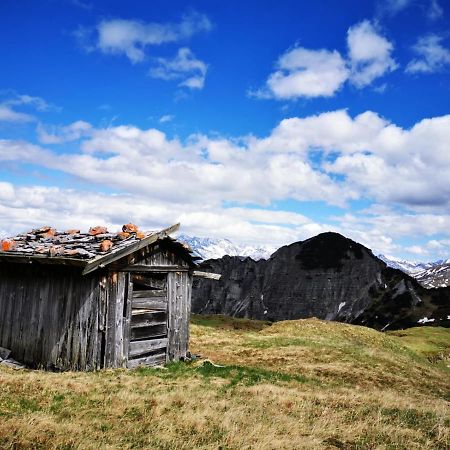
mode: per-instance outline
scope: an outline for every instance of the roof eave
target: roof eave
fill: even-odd
[[[125,248],[119,250],[115,252],[111,252],[105,255],[102,255],[88,261],[84,269],[82,274],[85,275],[94,271],[99,268],[104,267],[107,265],[133,253],[159,240],[164,238],[177,231],[180,227],[180,223],[171,226],[149,236]]]

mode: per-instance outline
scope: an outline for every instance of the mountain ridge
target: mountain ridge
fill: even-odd
[[[412,277],[397,269],[390,268],[368,248],[337,233],[327,232],[309,239],[281,247],[267,260],[258,260],[230,256],[204,261],[201,265],[201,270],[222,273],[220,281],[196,280],[193,291],[193,312],[208,314],[224,314],[232,316],[276,321],[312,317],[360,324],[380,329],[394,329],[424,324],[450,326],[450,289],[425,289]]]
[[[269,246],[253,246],[245,244],[237,244],[228,239],[222,238],[222,239],[184,235],[180,235],[178,239],[188,244],[202,260],[215,259],[221,258],[226,255],[230,256],[249,257],[256,261],[263,259],[268,260],[277,249]],[[390,267],[401,270],[405,273],[414,277],[426,288],[444,287],[450,285],[450,259],[445,260],[443,259],[427,262],[410,261],[382,254],[375,255]]]

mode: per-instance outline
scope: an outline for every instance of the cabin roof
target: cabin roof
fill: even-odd
[[[34,260],[51,263],[81,266],[85,267],[84,273],[88,273],[101,266],[106,265],[143,248],[161,239],[170,239],[174,246],[192,261],[196,259],[189,246],[168,236],[178,230],[180,223],[159,231],[140,231],[137,226],[129,223],[123,226],[121,232],[111,233],[104,227],[99,226],[90,228],[88,232],[83,233],[78,230],[59,231],[49,226],[42,227],[1,241],[0,252],[0,260],[14,262],[30,262]]]

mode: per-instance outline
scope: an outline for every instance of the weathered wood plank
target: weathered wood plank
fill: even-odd
[[[167,310],[167,303],[166,299],[156,298],[137,298],[132,300],[132,309],[148,309],[164,311]]]
[[[161,273],[168,272],[172,272],[189,271],[189,268],[187,267],[176,265],[158,265],[148,266],[139,264],[127,266],[121,269],[122,270],[128,272],[157,272]]]
[[[133,314],[131,320],[131,327],[135,328],[148,326],[165,324],[167,321],[167,316],[166,312],[149,312],[145,311],[140,314]]]
[[[131,328],[131,338],[130,336],[131,341],[141,339],[149,339],[159,337],[165,337],[167,334],[167,326],[164,322],[164,324],[152,325],[153,326],[135,328]]]
[[[185,358],[189,349],[189,329],[191,306],[191,300],[192,278],[191,274],[183,273],[182,276],[183,283],[182,284],[183,288],[182,297],[181,313],[180,334],[180,358]]]
[[[126,306],[126,284],[126,274],[119,271],[118,276],[117,288],[115,292],[116,298],[116,317],[115,319],[116,323],[115,352],[114,367],[126,367],[125,361],[127,352],[124,347],[124,323],[126,319],[124,314]]]
[[[101,276],[99,284],[99,295],[98,326],[98,337],[97,364],[97,368],[104,368],[105,366],[106,334],[106,327],[107,295],[106,285],[107,285],[107,276]]]
[[[161,349],[166,348],[168,341],[166,337],[161,339],[157,339],[145,340],[130,342],[129,353],[129,358],[133,358],[137,356],[157,350]]]
[[[156,297],[158,298],[167,296],[167,294],[166,290],[162,290],[152,289],[154,290],[149,290],[133,291],[133,299],[142,298],[152,298]]]
[[[169,339],[167,359],[170,361],[179,359],[179,338],[180,330],[179,326],[180,322],[180,300],[179,296],[180,280],[180,272],[173,272],[168,274],[168,339]]]
[[[156,274],[152,275],[135,273],[131,273],[131,281],[135,284],[149,288],[154,289],[165,289],[166,285],[166,275],[161,276],[157,276]]]
[[[106,291],[106,323],[105,346],[105,368],[112,367],[114,366],[115,338],[115,324],[116,306],[115,297],[114,293],[117,282],[117,273],[113,273],[107,278]]]
[[[141,366],[152,366],[164,364],[166,360],[166,352],[162,352],[153,355],[141,358],[129,360],[127,366],[129,369],[133,369],[138,367]]]
[[[127,365],[131,334],[132,310],[132,305],[133,285],[130,274],[126,274],[126,298],[124,315],[125,319],[124,328],[124,339],[123,343],[124,353],[124,368]]]

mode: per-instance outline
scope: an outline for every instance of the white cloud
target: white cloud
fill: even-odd
[[[74,33],[83,47],[88,51],[97,50],[107,54],[111,54],[126,55],[132,63],[142,62],[146,57],[146,51],[147,47],[160,45],[166,43],[177,42],[188,38],[197,33],[204,31],[208,31],[212,28],[212,24],[206,15],[197,13],[192,13],[183,17],[181,21],[177,23],[162,23],[152,22],[148,23],[137,20],[116,19],[104,20],[99,23],[94,31],[81,27]]]
[[[175,57],[171,58],[155,58],[156,66],[150,69],[149,74],[151,77],[165,80],[180,80],[179,86],[194,89],[203,89],[206,75],[208,67],[206,63],[196,58],[189,48],[184,47],[179,49]]]
[[[286,119],[280,122],[268,136],[260,138],[249,136],[236,139],[213,138],[203,135],[193,135],[183,143],[177,139],[169,139],[161,130],[153,129],[144,130],[131,126],[120,126],[96,129],[81,121],[40,137],[50,143],[83,138],[78,152],[58,153],[26,143],[4,140],[0,142],[0,160],[29,163],[64,172],[92,183],[135,194],[142,193],[174,202],[190,202],[193,197],[217,205],[224,201],[266,205],[278,200],[290,198],[301,201],[318,200],[342,206],[351,199],[368,198],[388,204],[399,203],[415,210],[431,207],[437,209],[450,207],[450,155],[447,148],[450,137],[450,115],[422,120],[409,130],[398,127],[370,111],[351,117],[347,111],[340,110],[307,117]]]
[[[147,195],[111,194],[41,186],[15,186],[6,182],[0,182],[0,221],[7,229],[0,230],[0,234],[9,235],[47,224],[61,229],[78,228],[88,230],[90,226],[102,224],[112,231],[120,230],[122,224],[130,221],[137,224],[144,230],[158,229],[180,221],[182,225],[182,232],[187,234],[230,239],[235,242],[253,245],[264,245],[278,246],[305,239],[325,231],[337,231],[373,249],[375,253],[397,253],[404,250],[395,240],[406,236],[419,238],[441,232],[448,238],[432,239],[423,246],[413,246],[407,250],[411,253],[426,255],[428,250],[448,256],[450,241],[450,216],[431,214],[405,215],[392,211],[381,214],[354,215],[348,214],[334,218],[335,225],[317,223],[305,216],[294,212],[265,209],[227,208],[195,200],[187,203],[173,204]]]
[[[412,254],[417,255],[424,255],[428,253],[426,249],[417,245],[415,245],[411,246],[405,247],[405,251]]]
[[[384,206],[376,205],[369,210],[335,217],[332,219],[337,222],[336,230],[373,249],[376,253],[391,254],[399,253],[413,255],[421,254],[425,255],[431,251],[435,254],[443,254],[447,249],[446,245],[450,242],[450,215],[445,212],[441,214],[403,212]],[[411,242],[421,241],[425,237],[431,237],[436,235],[441,236],[440,240],[432,239],[424,245],[415,244],[404,247],[397,243],[399,239],[407,239]],[[448,238],[442,239],[442,235]]]
[[[409,62],[406,68],[406,72],[411,73],[430,73],[439,71],[450,65],[450,50],[441,44],[443,38],[434,34],[430,34],[425,36],[420,37],[415,45],[414,44],[413,51],[419,56]]]
[[[83,137],[91,134],[92,127],[89,123],[79,120],[67,126],[54,126],[49,129],[40,124],[37,127],[38,138],[41,143],[46,144],[56,144],[78,140]]]
[[[137,224],[144,230],[154,230],[181,221],[183,233],[221,238],[225,237],[237,242],[253,244],[283,245],[300,239],[304,239],[327,229],[302,215],[290,212],[260,209],[252,210],[241,208],[224,208],[188,203],[175,206],[163,201],[154,200],[150,202],[146,196],[118,194],[108,194],[40,186],[16,187],[9,183],[0,183],[0,219],[2,224],[8,224],[8,228],[0,233],[9,235],[28,230],[40,225],[49,224],[60,229],[79,228],[86,231],[92,226],[100,224],[105,225],[112,231],[120,230],[122,225],[130,221]],[[291,225],[286,227],[284,221]]]
[[[329,97],[334,95],[349,81],[358,88],[362,88],[370,84],[376,79],[396,69],[397,65],[391,55],[393,48],[392,43],[382,36],[369,21],[366,20],[355,25],[349,29],[347,34],[348,58],[346,59],[336,50],[330,51],[325,49],[313,50],[300,47],[296,47],[283,54],[277,62],[276,69],[268,78],[264,87],[258,90],[249,92],[250,96],[261,98],[274,98],[284,100],[289,100],[298,98]]]
[[[174,120],[175,116],[170,114],[165,114],[167,115],[164,115],[159,118],[159,122],[161,123],[165,123],[170,122]]]
[[[444,208],[449,206],[450,188],[448,181],[450,177],[450,159],[448,155],[448,140],[450,136],[450,116],[420,121],[410,130],[403,130],[393,125],[386,126],[375,138],[366,152],[359,152],[340,156],[332,163],[327,165],[327,170],[345,176],[349,186],[353,186],[355,190],[370,198],[385,202],[398,203],[414,208],[418,208],[432,205],[436,208]]]
[[[54,111],[58,111],[60,108],[50,104],[40,97],[17,94],[12,97],[0,102],[0,121],[15,122],[30,122],[36,120],[34,116],[28,113],[16,111],[17,108],[27,107],[40,112]]]
[[[414,0],[379,0],[377,4],[377,14],[380,16],[385,15],[394,16],[413,4]]]
[[[366,20],[355,25],[348,30],[347,37],[348,51],[351,69],[350,81],[358,87],[363,87],[369,85],[376,79],[389,72],[393,71],[398,67],[391,55],[394,46],[384,37],[378,33],[374,27],[369,21]]]
[[[443,9],[439,3],[438,0],[430,0],[429,8],[427,13],[427,17],[431,20],[436,20],[442,17],[443,15]]]
[[[277,62],[277,69],[274,73],[270,75],[267,81],[267,93],[263,92],[255,93],[257,97],[268,95],[280,99],[291,99],[301,97],[305,97],[332,96],[339,90],[348,77],[348,72],[345,62],[341,56],[337,51],[317,50],[310,50],[300,47],[296,47],[282,55]]]
[[[13,122],[29,122],[35,120],[35,119],[32,115],[15,111],[9,106],[4,104],[0,104],[0,121]]]

